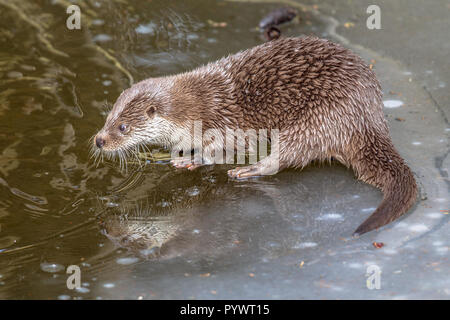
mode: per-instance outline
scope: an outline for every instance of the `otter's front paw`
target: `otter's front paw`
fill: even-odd
[[[174,159],[169,162],[175,167],[178,168],[185,168],[191,170],[193,170],[201,166],[194,163],[191,158],[177,158],[179,159]]]

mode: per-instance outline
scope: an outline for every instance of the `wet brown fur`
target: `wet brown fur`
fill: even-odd
[[[384,194],[384,200],[371,216],[356,229],[355,234],[362,234],[384,225],[396,219],[406,212],[416,200],[417,188],[413,174],[392,144],[383,111],[381,87],[373,71],[356,55],[349,50],[329,41],[312,37],[298,38],[281,38],[225,58],[187,73],[156,79],[144,80],[121,94],[122,103],[133,101],[120,111],[119,120],[137,122],[135,116],[130,116],[131,111],[143,113],[150,104],[157,105],[157,113],[182,127],[187,121],[202,120],[204,129],[216,128],[224,133],[226,127],[234,129],[280,129],[280,147],[279,160],[280,170],[290,167],[302,168],[314,160],[324,161],[333,158],[354,170],[358,178],[381,189]],[[154,93],[153,103],[148,103],[148,92],[153,92],[154,85],[158,84],[158,94]],[[138,99],[147,99],[145,103],[140,103]]]

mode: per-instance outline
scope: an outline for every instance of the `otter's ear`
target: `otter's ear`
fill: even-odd
[[[152,106],[148,107],[148,108],[146,112],[149,117],[151,117],[155,114],[156,110],[156,107],[155,106]]]

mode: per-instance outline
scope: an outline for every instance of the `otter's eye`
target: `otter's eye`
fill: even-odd
[[[119,126],[119,130],[122,132],[125,132],[127,130],[128,126],[124,124],[122,124]]]
[[[148,116],[151,116],[155,113],[156,109],[154,106],[150,106],[147,111]]]

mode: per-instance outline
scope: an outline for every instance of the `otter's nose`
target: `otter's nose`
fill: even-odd
[[[105,139],[104,139],[101,137],[96,137],[95,142],[96,142],[96,146],[99,148],[102,148],[105,144],[106,143]]]

